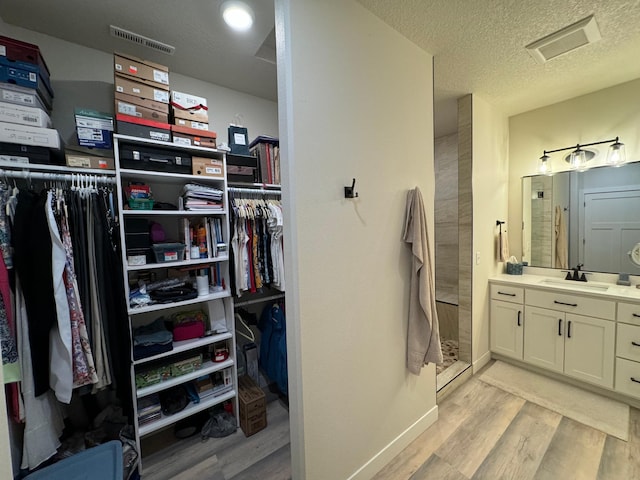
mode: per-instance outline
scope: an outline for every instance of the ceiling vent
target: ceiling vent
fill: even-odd
[[[537,62],[542,64],[554,58],[601,39],[601,35],[596,22],[595,17],[592,15],[530,44],[525,47],[530,54]]]
[[[169,55],[173,55],[175,51],[175,47],[147,37],[128,31],[116,26],[110,25],[110,32],[112,36],[125,40]]]

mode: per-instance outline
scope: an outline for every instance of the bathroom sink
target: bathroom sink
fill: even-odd
[[[609,289],[609,285],[600,285],[583,282],[574,281],[570,280],[550,279],[544,279],[538,283],[542,285],[553,286],[557,286],[569,288],[577,290],[586,291],[599,292],[604,293]]]

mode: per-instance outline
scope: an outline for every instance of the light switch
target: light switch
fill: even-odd
[[[480,251],[476,252],[476,258],[475,262],[477,266],[478,265],[480,264],[480,252],[478,252]]]

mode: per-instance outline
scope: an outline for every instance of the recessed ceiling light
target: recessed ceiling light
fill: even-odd
[[[231,0],[229,1],[225,1],[221,6],[222,15],[225,22],[233,29],[239,31],[245,31],[252,27],[254,16],[252,9],[246,4],[240,1]]]

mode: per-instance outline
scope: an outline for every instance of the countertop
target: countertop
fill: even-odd
[[[489,282],[502,284],[515,285],[525,287],[534,287],[537,289],[559,292],[572,292],[599,298],[606,298],[616,300],[625,300],[640,301],[640,289],[635,286],[619,286],[614,283],[596,282],[582,282],[566,280],[562,277],[555,277],[529,274],[517,275],[500,274],[489,278]]]

